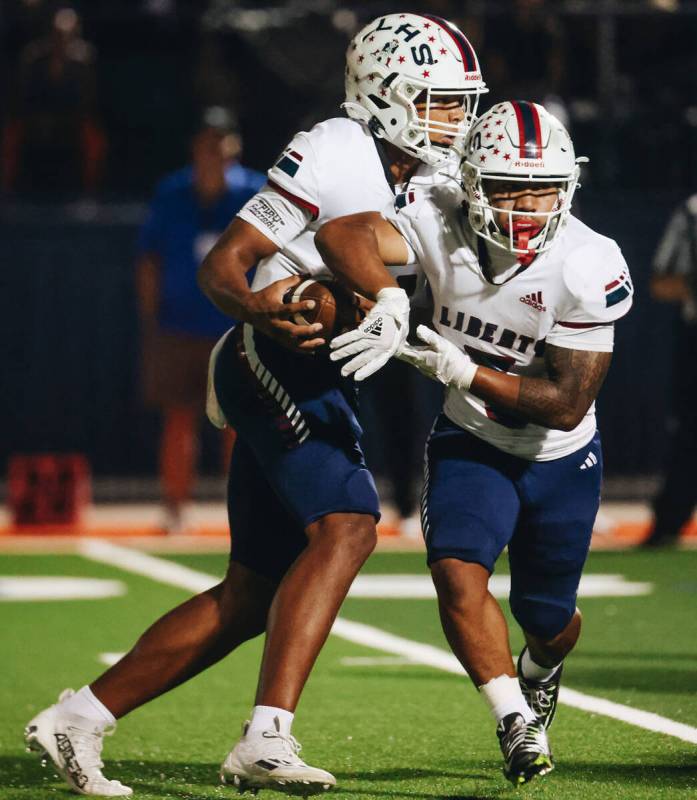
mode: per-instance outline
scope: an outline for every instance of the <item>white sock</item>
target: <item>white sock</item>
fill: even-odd
[[[61,708],[67,712],[73,714],[83,717],[92,721],[102,723],[104,726],[116,724],[116,719],[107,707],[94,695],[89,686],[84,686],[71,697],[61,703]]]
[[[531,658],[529,648],[526,647],[521,659],[521,669],[522,673],[525,678],[539,682],[544,682],[550,680],[559,667],[559,665],[550,668],[539,665]]]
[[[517,713],[522,715],[526,723],[535,720],[535,715],[527,704],[520,688],[517,678],[513,678],[506,675],[501,675],[480,686],[479,690],[486,700],[497,723],[511,713]]]
[[[262,731],[276,728],[284,735],[290,734],[291,727],[294,717],[294,713],[281,708],[259,705],[254,707],[248,731]]]

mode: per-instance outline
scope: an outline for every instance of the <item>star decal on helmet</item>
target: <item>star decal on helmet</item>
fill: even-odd
[[[345,81],[346,99],[345,107],[348,116],[370,126],[375,134],[430,165],[440,165],[449,157],[448,146],[433,143],[431,134],[447,132],[451,143],[465,135],[475,119],[479,96],[487,90],[482,78],[476,53],[463,33],[446,20],[426,14],[401,13],[382,16],[371,22],[355,35],[347,54],[351,70]],[[439,103],[430,93],[445,94],[440,87],[447,87],[447,94],[461,97],[465,118],[434,121],[428,110]],[[431,89],[424,101],[425,111],[417,102],[421,88]],[[423,44],[413,47],[413,38],[420,35]],[[456,53],[463,57],[445,58]]]
[[[571,199],[578,183],[579,168],[570,139],[561,122],[543,107],[530,101],[515,100],[496,105],[495,109],[486,113],[474,124],[465,141],[465,155],[462,166],[462,184],[466,197],[469,221],[475,233],[492,245],[504,249],[520,258],[544,252],[550,248],[558,231],[562,229],[570,212]],[[549,186],[556,194],[554,207],[548,210],[538,209],[534,212],[542,221],[533,231],[531,226],[522,224],[530,215],[530,207],[515,206],[507,210],[508,224],[496,214],[502,210],[499,203],[491,200],[496,194],[495,186],[506,187],[510,179],[520,181],[521,188],[539,183]],[[514,224],[521,221],[519,230]]]

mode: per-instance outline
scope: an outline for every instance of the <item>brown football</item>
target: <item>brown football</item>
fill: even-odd
[[[323,326],[322,331],[317,334],[328,340],[346,331],[354,328],[362,321],[373,302],[353,292],[332,279],[307,279],[288,291],[283,299],[287,303],[313,299],[316,303],[315,308],[294,314],[293,320],[298,324],[313,324],[319,321]]]

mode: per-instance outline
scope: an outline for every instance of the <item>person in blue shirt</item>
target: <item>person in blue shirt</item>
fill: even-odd
[[[265,184],[265,176],[239,164],[242,143],[233,114],[223,107],[211,107],[204,111],[192,143],[192,163],[164,178],[158,185],[139,239],[136,286],[143,343],[142,378],[145,404],[162,412],[163,422],[159,453],[160,476],[165,508],[165,527],[171,533],[184,529],[182,511],[191,494],[198,447],[198,428],[204,409],[208,357],[214,343],[230,326],[230,320],[215,308],[201,292],[196,281],[197,268],[237,211]],[[228,455],[233,440],[228,436],[222,449],[224,458]]]

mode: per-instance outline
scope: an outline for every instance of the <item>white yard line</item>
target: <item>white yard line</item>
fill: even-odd
[[[121,581],[78,577],[56,576],[0,576],[0,602],[9,601],[19,601],[23,602],[32,601],[51,601],[108,598],[124,595],[127,591],[126,585]]]
[[[217,578],[157,557],[103,541],[86,540],[79,543],[78,551],[86,558],[115,566],[165,584],[196,592],[203,591],[218,582]],[[413,663],[418,663],[453,674],[464,675],[464,670],[453,655],[439,648],[400,637],[369,625],[338,618],[332,630],[334,635],[357,644],[409,659]],[[697,728],[658,715],[566,688],[561,688],[559,702],[572,707],[618,720],[649,731],[664,734],[697,745]]]
[[[165,559],[160,558],[129,548],[113,544],[105,540],[85,539],[78,542],[77,549],[78,553],[89,559],[115,566],[150,579],[196,593],[203,592],[220,582],[220,579]]]
[[[340,658],[340,663],[345,666],[354,666],[358,667],[371,666],[410,666],[417,663],[408,658],[400,656],[386,656],[370,657],[360,656],[350,657]]]
[[[372,626],[338,618],[333,626],[332,633],[357,644],[371,647],[399,655],[414,663],[419,663],[454,674],[465,675],[464,669],[454,655],[438,648],[395,636]],[[610,717],[650,731],[663,733],[697,745],[697,728],[673,721],[654,713],[637,709],[567,688],[563,686],[560,691],[559,702],[566,705],[592,713]]]
[[[106,652],[104,653],[100,653],[97,658],[98,662],[108,666],[112,666],[118,662],[126,653],[120,652]]]
[[[436,592],[430,575],[392,574],[386,575],[376,574],[358,575],[350,590],[350,597],[373,598],[436,598]],[[653,591],[653,583],[628,581],[621,575],[599,574],[588,574],[582,576],[578,592],[578,597],[605,597],[638,596],[649,594]],[[508,597],[511,587],[509,575],[493,575],[489,581],[489,591],[494,597],[503,598]]]
[[[593,713],[611,717],[647,730],[663,733],[693,744],[697,744],[697,728],[671,720],[654,713],[637,709],[594,696],[584,694],[575,690],[562,687],[560,691],[560,702],[579,709]]]

